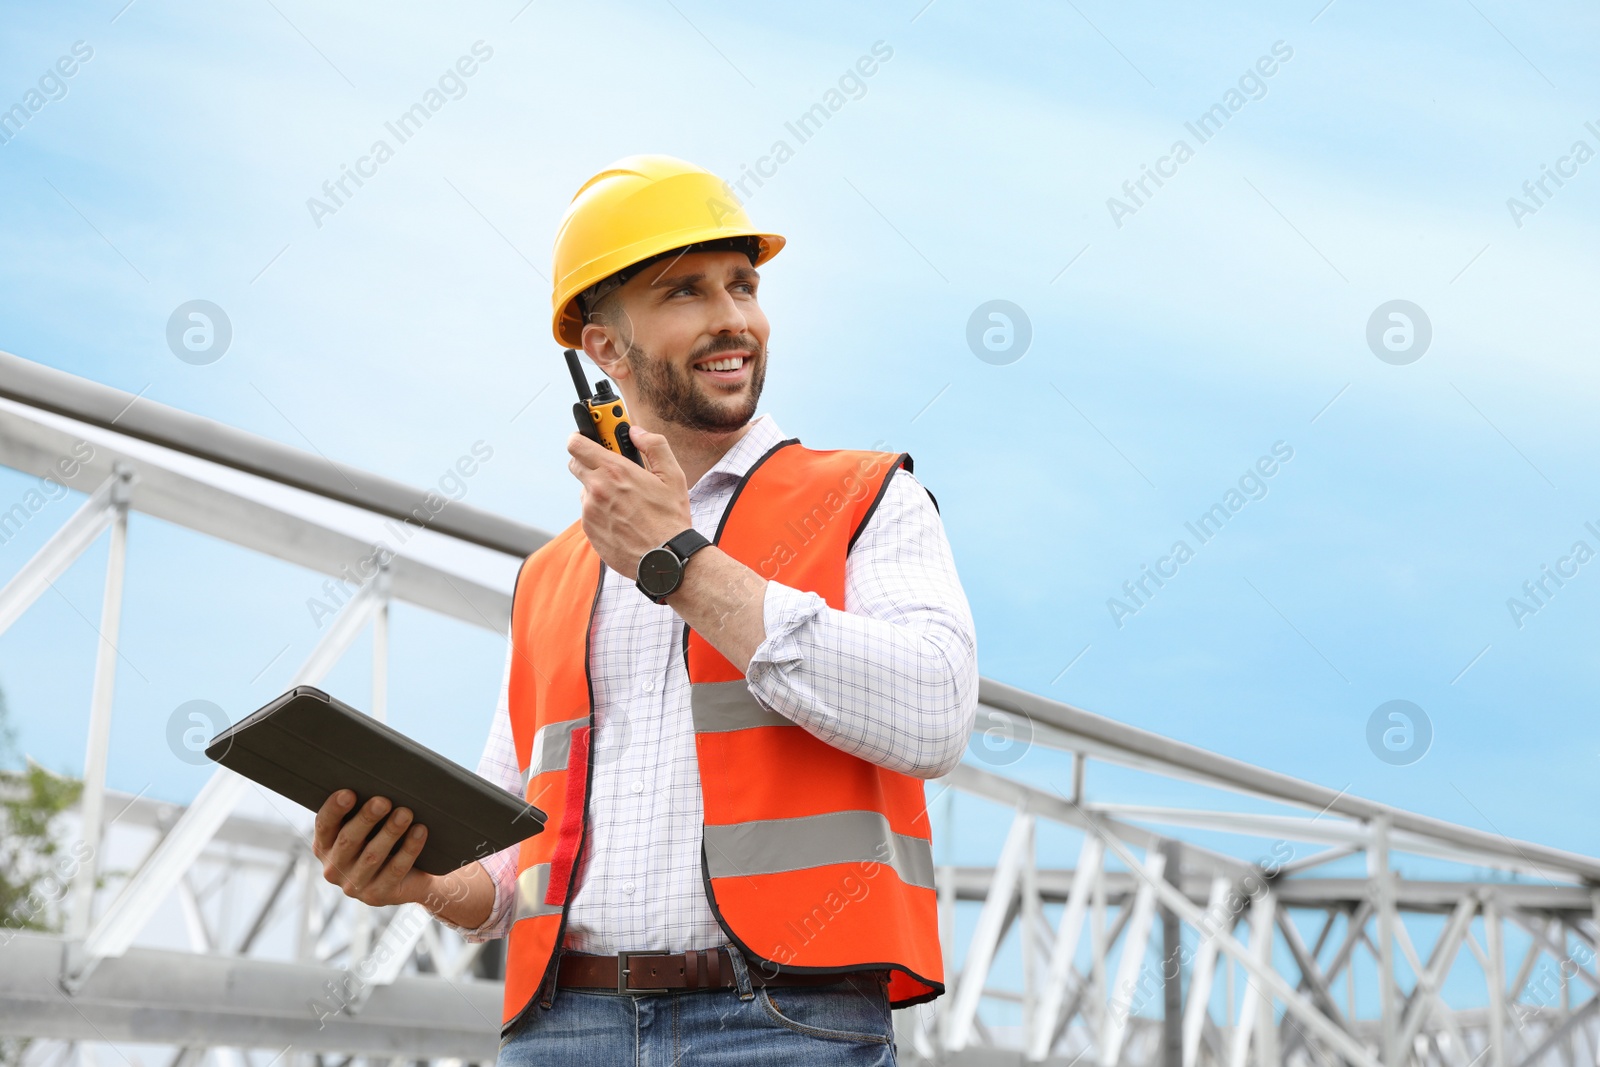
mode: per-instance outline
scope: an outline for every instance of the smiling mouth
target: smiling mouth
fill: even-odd
[[[692,366],[695,372],[717,381],[735,382],[745,377],[752,358],[748,353],[722,353],[715,356],[698,361]]]

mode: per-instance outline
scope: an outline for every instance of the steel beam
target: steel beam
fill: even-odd
[[[1397,906],[1405,910],[1449,915],[1462,897],[1472,895],[1483,889],[1502,894],[1506,904],[1530,913],[1557,915],[1567,918],[1580,915],[1589,907],[1589,889],[1580,886],[1544,885],[1493,880],[1429,881],[1397,880],[1394,889]],[[1371,883],[1365,878],[1280,877],[1271,879],[1281,907],[1350,910],[1369,900]],[[992,868],[963,866],[941,868],[939,877],[953,883],[955,898],[962,901],[981,901],[987,895]],[[1047,903],[1065,903],[1075,874],[1072,868],[1042,868],[1038,871],[1041,899]],[[1118,905],[1137,889],[1137,875],[1114,870],[1105,874],[1108,900]],[[1184,872],[1181,889],[1195,904],[1205,904],[1213,875],[1202,872]]]
[[[1551,1028],[1537,1046],[1533,1048],[1517,1067],[1535,1067],[1561,1042],[1567,1038],[1575,1028],[1586,1022],[1600,1007],[1600,997],[1592,997],[1567,1016],[1562,1021]]]
[[[1331,1022],[1270,967],[1259,967],[1250,951],[1229,934],[1217,930],[1214,935],[1220,950],[1244,966],[1255,983],[1284,1004],[1309,1031],[1329,1044],[1342,1056],[1360,1067],[1378,1067],[1378,1063],[1365,1048]],[[1155,890],[1160,900],[1191,925],[1202,929],[1203,912],[1174,888],[1162,882],[1154,882]],[[1132,869],[1138,863],[1105,824],[1101,822],[1097,828],[1107,847]],[[1099,822],[1098,817],[1090,816],[1093,821]]]
[[[1445,975],[1452,965],[1466,931],[1476,912],[1478,902],[1475,898],[1469,897],[1462,900],[1436,942],[1429,964],[1418,973],[1416,984],[1411,994],[1411,999],[1400,1027],[1398,1046],[1402,1050],[1410,1047],[1428,1013],[1434,1007],[1434,995],[1441,986]]]
[[[1149,936],[1153,923],[1156,895],[1155,884],[1162,881],[1167,857],[1160,849],[1150,849],[1143,865],[1141,884],[1132,904],[1132,915],[1123,941],[1116,979],[1111,992],[1102,1026],[1098,1060],[1100,1067],[1116,1067],[1120,1058],[1136,996],[1141,987]]]
[[[1163,999],[1161,1061],[1163,1067],[1182,1067],[1182,1026],[1183,1022],[1181,942],[1181,924],[1170,908],[1161,907],[1160,912],[1162,927],[1162,969]],[[1166,858],[1164,877],[1168,884],[1177,887],[1181,881],[1181,844],[1175,840],[1168,840],[1163,849]]]
[[[1509,863],[1528,863],[1569,876],[1600,883],[1600,859],[1521,841],[1414,813],[1271,771],[984,678],[980,680],[980,705],[1029,720],[1034,729],[1034,741],[1175,777],[1280,801],[1314,811],[1366,821],[1387,815],[1393,828],[1498,857]]]
[[[107,957],[121,956],[223,823],[251,785],[248,778],[219,766],[193,801],[127,883],[113,903],[90,930],[82,944],[67,955],[61,985],[70,992],[76,992],[96,966]],[[377,607],[377,597],[369,584],[339,614],[296,675],[294,684],[314,684],[322,679],[357,636]]]
[[[1379,966],[1381,1053],[1384,1067],[1400,1067],[1402,1053],[1398,1043],[1397,992],[1394,969],[1394,955],[1396,912],[1391,872],[1388,838],[1391,823],[1386,814],[1373,820],[1372,839],[1368,849],[1369,877],[1373,884],[1378,930],[1378,940],[1375,950]]]
[[[421,904],[411,903],[399,907],[369,953],[354,969],[360,984],[358,990],[348,1001],[345,1010],[353,1014],[362,1010],[376,988],[391,984],[397,979],[433,919]]]
[[[234,813],[219,829],[213,839],[216,844],[248,845],[251,850],[288,855],[304,846],[304,840],[296,830],[280,820],[271,821]],[[154,831],[158,835],[164,835],[188,807],[108,788],[105,794],[107,811],[112,812],[110,822],[122,827],[138,827]],[[272,857],[269,862],[275,866],[279,861]]]
[[[1308,988],[1329,1018],[1347,1031],[1350,1025],[1339,1009],[1329,986],[1316,961],[1315,953],[1307,948],[1291,917],[1281,908],[1276,915],[1276,922],[1302,974],[1301,988]]]
[[[1142,849],[1158,847],[1165,838],[1161,835],[1105,816],[1095,816],[1089,808],[1075,803],[1058,793],[1053,793],[962,763],[955,768],[948,777],[949,784],[963,792],[982,796],[1011,808],[1025,811],[1082,829],[1088,829],[1097,824],[1113,827],[1122,839]],[[1184,853],[1192,868],[1205,873],[1241,877],[1255,870],[1253,865],[1197,845],[1188,845]]]
[[[344,973],[327,967],[136,947],[99,965],[74,997],[61,992],[55,982],[66,941],[52,936],[19,931],[4,949],[4,965],[0,967],[0,1034],[59,1040],[263,1049],[269,1057],[292,1045],[298,1051],[432,1059],[448,1056],[492,1064],[497,1052],[501,990],[499,983],[445,980],[434,977],[402,977],[375,991],[359,1016],[337,1012],[334,992]]]
[[[1269,1048],[1269,1038],[1274,1026],[1271,994],[1261,990],[1259,983],[1250,983],[1251,987],[1242,1000],[1229,1054],[1229,1067],[1245,1067],[1252,1036],[1258,1042],[1258,1062],[1265,1067],[1276,1061]],[[1253,970],[1257,975],[1271,968],[1272,935],[1276,903],[1270,892],[1264,892],[1252,900],[1250,912],[1249,958],[1254,962]]]
[[[74,489],[90,492],[119,465],[137,473],[129,504],[133,510],[332,577],[357,574],[358,564],[374,555],[375,544],[306,519],[291,508],[267,503],[172,469],[157,460],[116,446],[114,436],[89,432],[95,439],[93,454],[70,479],[55,469],[60,456],[70,454],[80,438],[0,399],[0,465],[42,476],[47,473]],[[510,587],[492,588],[477,580],[424,562],[408,554],[395,554],[389,565],[394,598],[503,634],[510,616]],[[396,553],[403,553],[403,541],[397,536],[386,542]],[[408,535],[427,536],[395,523],[392,527]],[[504,562],[506,557],[491,557],[474,548],[482,556]],[[430,523],[428,532],[440,532]]]
[[[1046,980],[1032,1031],[1027,1042],[1026,1055],[1031,1062],[1041,1062],[1046,1058],[1053,1043],[1069,979],[1077,974],[1074,964],[1093,881],[1100,876],[1103,847],[1098,837],[1086,833],[1080,852],[1071,890],[1057,931]]]
[[[328,498],[380,515],[406,521],[423,504],[428,492],[141,397],[0,351],[0,396],[29,407],[55,414]],[[530,554],[550,538],[545,533],[490,512],[453,502],[429,520],[430,527],[455,538],[520,558]]]
[[[109,472],[84,502],[22,567],[0,591],[0,634],[4,633],[66,570],[116,517],[114,497],[123,478]]]
[[[1027,859],[1032,841],[1033,816],[1019,810],[1014,817],[997,862],[995,878],[978,920],[978,925],[969,944],[950,1011],[945,1048],[955,1051],[965,1047],[971,1040],[978,1003],[983,994],[989,970],[1003,933],[1011,902],[1016,892],[1022,863]]]
[[[1036,853],[1030,828],[1030,840],[1024,852],[1019,889],[1019,934],[1023,982],[1022,1033],[1026,1035],[1033,1032],[1039,992],[1037,968],[1039,946],[1038,941],[1045,929],[1038,883]]]
[[[1504,983],[1505,965],[1503,922],[1497,898],[1490,893],[1484,901],[1483,918],[1487,964],[1484,968],[1488,999],[1488,1067],[1508,1067],[1505,1040],[1506,998]]]
[[[100,861],[111,722],[120,629],[127,549],[128,497],[132,479],[130,472],[119,470],[111,480],[110,508],[113,516],[100,622],[80,804],[80,835],[87,848],[73,887],[73,899],[67,926],[70,935],[81,938],[89,926]]]
[[[1183,827],[1242,834],[1285,841],[1303,842],[1335,846],[1328,854],[1306,858],[1309,862],[1284,865],[1287,871],[1320,864],[1370,847],[1371,828],[1360,823],[1336,818],[1275,815],[1220,810],[1188,809],[1126,804],[1095,804],[1090,809],[1117,819],[1150,822],[1167,827]],[[1486,852],[1435,839],[1430,835],[1391,829],[1389,840],[1391,850],[1440,859],[1469,866],[1488,866],[1544,878],[1553,874],[1579,881],[1579,876],[1566,872],[1553,872],[1521,857],[1508,858],[1501,851]]]
[[[1209,1018],[1209,1003],[1218,955],[1218,946],[1207,930],[1197,929],[1199,939],[1198,953],[1193,964],[1187,1003],[1184,1012],[1181,1055],[1182,1067],[1195,1067],[1204,1024]],[[1213,879],[1209,900],[1204,915],[1220,920],[1227,911],[1227,899],[1232,889],[1232,883],[1221,877]],[[1227,927],[1231,934],[1232,923]]]

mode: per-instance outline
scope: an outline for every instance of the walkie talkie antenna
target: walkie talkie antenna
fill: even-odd
[[[575,386],[580,397],[584,401],[589,401],[593,395],[585,373],[573,348],[564,350],[565,358]]]

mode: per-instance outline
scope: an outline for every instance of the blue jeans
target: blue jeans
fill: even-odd
[[[748,1067],[848,1067],[896,1064],[895,1049],[885,970],[843,974],[839,982],[820,986],[752,988],[743,955],[730,951],[738,988],[653,994],[620,994],[610,991],[558,987],[548,1010],[535,999],[501,1042],[497,1067]]]

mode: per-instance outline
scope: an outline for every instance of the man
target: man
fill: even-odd
[[[669,156],[629,156],[596,175],[575,196],[555,240],[553,330],[559,344],[582,349],[621,392],[641,466],[574,432],[567,466],[580,483],[581,518],[525,561],[516,586],[504,688],[479,770],[548,814],[544,833],[441,878],[410,869],[426,833],[377,797],[345,822],[353,795],[341,790],[318,813],[315,849],[329,880],[373,906],[417,900],[472,941],[509,936],[500,1063],[509,1063],[868,1064],[895,1062],[891,1011],[943,993],[925,779],[948,773],[961,758],[977,708],[974,625],[931,494],[915,481],[907,454],[805,448],[756,411],[765,376],[770,326],[758,303],[759,266],[783,248],[784,238],[755,230],[720,178]]]

